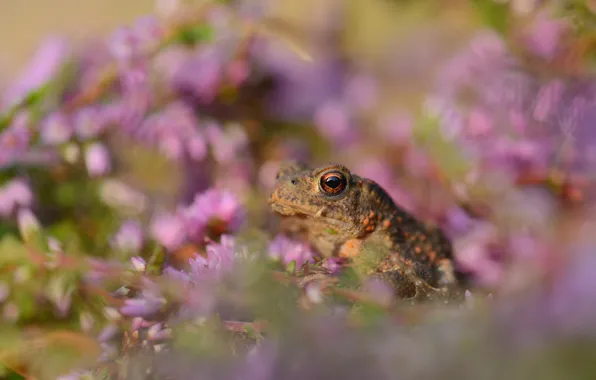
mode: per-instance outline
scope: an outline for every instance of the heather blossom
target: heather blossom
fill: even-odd
[[[110,155],[108,149],[102,143],[96,142],[88,146],[85,150],[85,161],[88,173],[93,177],[102,176],[106,174],[110,171],[111,167]]]
[[[566,22],[542,12],[519,28],[497,32],[466,30],[473,38],[443,66],[435,55],[434,45],[415,36],[413,51],[400,48],[400,62],[384,62],[384,53],[372,59],[342,30],[353,21],[365,40],[376,25],[359,16],[384,9],[374,2],[355,12],[340,1],[324,1],[319,8],[293,12],[291,23],[277,17],[288,10],[269,1],[220,3],[197,11],[173,1],[158,3],[166,17],[149,16],[115,32],[107,41],[85,43],[76,51],[57,38],[43,45],[21,77],[2,93],[0,129],[0,242],[9,254],[0,257],[0,301],[0,317],[18,332],[60,325],[99,344],[98,372],[104,377],[249,378],[362,378],[423,377],[471,378],[526,373],[561,375],[558,344],[580,336],[584,351],[595,331],[592,283],[595,262],[588,243],[578,245],[573,231],[587,226],[592,203],[590,180],[596,158],[592,126],[595,115],[596,86],[581,58],[585,43]],[[280,235],[263,200],[273,185],[280,160],[342,161],[356,173],[377,181],[401,207],[435,216],[453,242],[457,266],[474,277],[471,286],[494,288],[496,297],[488,303],[471,288],[462,305],[406,305],[393,299],[392,290],[377,280],[364,281],[362,287],[327,293],[317,282],[306,283],[303,293],[289,278],[308,262],[313,269],[320,265],[341,282],[350,282],[350,271],[335,277],[347,261],[336,258],[317,259],[309,244]],[[120,136],[165,157],[182,177],[181,183],[152,177],[122,160]],[[398,77],[403,70],[432,87],[420,100]],[[260,245],[270,260],[295,271],[281,275],[248,251]],[[437,15],[431,26],[418,22],[417,35],[436,35],[446,27]],[[394,50],[390,31],[374,34],[381,50]],[[92,377],[91,372],[70,367],[63,379]],[[532,9],[536,2],[522,0],[495,7]],[[522,292],[522,283],[534,285],[528,293],[509,298],[511,289]],[[250,223],[248,245],[235,235]],[[457,168],[440,154],[460,154]],[[26,370],[46,372],[46,366],[32,361]],[[491,20],[498,26],[503,15],[490,9]],[[542,345],[528,354],[524,340]],[[573,370],[589,373],[573,361]],[[568,206],[571,193],[578,207]],[[184,12],[181,26],[175,10]],[[460,203],[470,201],[470,213]]]
[[[37,51],[34,56],[18,78],[4,93],[0,106],[10,106],[19,102],[31,92],[36,90],[53,80],[63,66],[68,60],[71,53],[70,48],[64,39],[56,36],[52,36],[47,38]]]
[[[31,133],[28,127],[29,119],[29,114],[26,112],[20,112],[15,117],[11,125],[4,130],[0,130],[0,168],[13,163],[23,156],[29,147],[31,137]]]
[[[125,221],[120,228],[113,239],[114,246],[124,251],[135,253],[139,251],[142,248],[144,236],[143,231],[139,223],[135,221]]]
[[[186,237],[184,220],[178,215],[161,214],[156,216],[153,220],[151,226],[151,234],[158,242],[171,251],[180,247],[184,241]]]
[[[73,133],[70,121],[64,114],[58,112],[48,116],[41,124],[40,129],[40,136],[41,140],[44,144],[55,145],[63,144],[69,140]]]
[[[307,244],[293,241],[283,235],[278,235],[270,242],[268,250],[269,255],[272,259],[279,260],[286,266],[295,261],[296,270],[298,270],[307,262],[313,263],[315,255]],[[335,269],[332,263],[330,266]]]
[[[228,190],[216,189],[210,189],[202,193],[197,194],[191,204],[183,210],[183,214],[185,221],[187,234],[194,239],[200,241],[207,234],[211,231],[216,234],[237,232],[242,225],[245,219],[245,211],[243,206],[238,199],[235,194]]]
[[[4,184],[0,188],[0,217],[9,217],[14,211],[20,207],[27,207],[32,205],[33,199],[33,194],[27,182],[20,178],[15,178]]]

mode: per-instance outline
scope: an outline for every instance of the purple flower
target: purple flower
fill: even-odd
[[[167,302],[162,296],[154,294],[151,292],[144,290],[139,298],[125,300],[124,305],[120,309],[120,313],[127,316],[142,317],[149,317],[153,315],[165,306]]]
[[[541,122],[545,122],[555,114],[560,103],[564,99],[562,99],[565,88],[563,81],[559,79],[555,79],[541,86],[536,95],[535,106],[533,113],[534,119]]]
[[[152,50],[160,43],[165,31],[163,27],[159,22],[159,19],[153,16],[146,16],[137,20],[135,24],[129,28],[120,28],[112,35],[110,43],[110,48],[112,55],[122,62],[127,62],[141,58]]]
[[[248,146],[248,137],[242,127],[235,125],[229,126],[225,129],[214,123],[209,123],[205,128],[205,132],[213,151],[213,155],[216,160],[221,163],[227,163],[238,159],[238,156],[244,152]]]
[[[147,264],[145,260],[141,257],[137,256],[131,258],[131,263],[133,267],[136,271],[143,272],[145,271]]]
[[[413,127],[413,121],[411,116],[405,112],[396,112],[382,118],[379,123],[379,128],[382,138],[383,138],[392,143],[398,145],[403,145],[409,143],[411,138]]]
[[[497,231],[494,226],[486,222],[479,222],[470,232],[463,237],[455,239],[454,246],[455,256],[458,264],[464,270],[471,273],[476,277],[478,282],[484,285],[498,285],[503,275],[503,265],[494,259],[491,246],[496,241],[497,235]]]
[[[110,157],[109,153],[107,149],[102,143],[97,142],[88,146],[85,151],[85,161],[88,172],[90,176],[94,177],[98,176],[102,176],[106,174],[110,171],[111,167]]]
[[[242,255],[243,250],[237,246],[234,237],[227,235],[221,235],[220,243],[216,243],[207,245],[206,250],[208,257],[208,261],[199,260],[197,256],[197,260],[191,263],[191,268],[193,268],[193,273],[198,273],[204,266],[208,269],[218,274],[219,275],[228,272],[233,268],[236,258]]]
[[[302,242],[296,242],[283,235],[277,235],[270,243],[268,248],[269,256],[274,259],[279,260],[285,265],[288,265],[295,260],[296,266],[296,270],[298,270],[307,262],[314,262],[313,258],[315,255],[307,244]]]
[[[73,124],[78,138],[82,140],[88,140],[97,137],[102,132],[106,125],[100,108],[89,106],[78,110],[74,115]]]
[[[158,242],[169,250],[172,251],[180,247],[186,238],[185,225],[184,219],[176,214],[172,215],[163,214],[155,217],[151,225],[151,234]]]
[[[278,349],[276,342],[267,340],[253,347],[248,353],[245,358],[245,363],[241,367],[237,376],[235,379],[240,380],[248,379],[271,380],[275,379],[275,368],[278,356]]]
[[[87,370],[77,370],[64,375],[58,377],[57,380],[84,380],[90,378],[92,378],[93,374],[91,371]]]
[[[39,222],[33,213],[29,209],[25,208],[20,208],[17,214],[17,222],[19,229],[20,234],[26,242],[31,235],[41,229]]]
[[[18,103],[32,91],[37,89],[49,82],[61,68],[70,55],[70,48],[64,39],[54,36],[47,38],[39,48],[16,82],[12,84],[7,91],[4,92],[3,100],[4,106],[9,106]]]
[[[247,79],[250,75],[251,71],[251,67],[247,61],[243,60],[236,60],[230,64],[227,68],[227,78],[233,86],[238,87],[242,85]]]
[[[352,107],[364,110],[368,110],[373,107],[377,99],[377,87],[375,79],[369,75],[359,74],[350,78],[346,86],[345,95],[346,102]]]
[[[174,87],[184,91],[188,91],[198,99],[201,103],[211,103],[215,98],[218,93],[223,74],[223,70],[222,63],[217,51],[212,48],[201,46],[185,61],[181,65],[175,74],[173,78]]]
[[[556,53],[565,31],[566,31],[568,26],[563,20],[555,20],[551,18],[543,12],[535,19],[530,31],[527,34],[525,40],[527,46],[531,52],[544,59],[553,59]]]
[[[98,336],[98,341],[103,342],[101,343],[107,342],[113,339],[117,334],[119,330],[118,326],[113,324],[109,324],[101,330]]]
[[[316,109],[322,104],[330,99],[341,96],[344,85],[343,79],[344,69],[343,64],[334,56],[334,52],[321,49],[312,53],[318,57],[313,61],[307,61],[301,58],[284,43],[270,40],[261,42],[255,45],[251,51],[252,59],[264,66],[268,73],[272,74],[276,82],[276,88],[269,98],[268,109],[275,117],[305,121],[312,118]]]
[[[467,120],[467,133],[472,136],[483,136],[489,134],[493,128],[492,121],[488,113],[479,108],[475,108],[469,112]]]
[[[106,261],[95,259],[88,259],[89,268],[85,274],[85,280],[91,283],[96,284],[100,284],[105,281],[116,276],[120,275],[124,269],[121,263],[117,261]]]
[[[558,328],[570,333],[585,336],[586,330],[591,331],[592,336],[596,330],[596,306],[593,301],[596,296],[596,288],[593,274],[596,269],[596,256],[592,245],[585,244],[576,248],[571,256],[568,266],[563,269],[555,281],[552,291],[549,295],[549,302],[547,309],[552,321],[556,324]]]
[[[27,183],[21,179],[14,179],[0,187],[0,217],[7,217],[12,214],[15,209],[19,207],[29,207],[33,201],[33,195]]]
[[[356,132],[348,106],[336,101],[329,101],[318,108],[314,116],[315,124],[322,135],[335,144],[343,145],[348,144],[354,141],[356,136]]]
[[[0,304],[3,303],[7,299],[10,294],[10,290],[9,286],[5,283],[4,282],[0,282]]]
[[[187,233],[195,239],[199,240],[203,238],[208,228],[214,228],[216,233],[220,234],[224,232],[232,233],[238,231],[245,219],[245,211],[235,194],[227,190],[211,189],[195,196],[193,203],[188,206],[183,212],[186,221]]]
[[[155,145],[169,158],[175,160],[182,160],[185,156],[185,152],[192,160],[199,161],[205,158],[207,154],[207,147],[205,139],[200,132],[198,121],[191,107],[185,103],[181,102],[175,102],[167,105],[160,111],[148,117],[136,132],[135,137],[150,144]]]
[[[64,114],[60,112],[56,112],[51,114],[42,121],[40,127],[40,138],[43,143],[49,145],[57,145],[62,144],[68,141],[72,135],[72,127],[70,122]]]
[[[114,238],[114,244],[118,249],[129,252],[135,253],[139,251],[142,247],[144,238],[142,229],[139,223],[135,221],[128,221],[123,223],[119,230],[116,234]]]
[[[157,323],[149,327],[149,328],[147,332],[147,339],[151,341],[159,341],[163,340],[168,339],[171,337],[171,329],[167,328],[164,327],[162,323]]]
[[[322,267],[328,270],[332,273],[337,273],[341,268],[341,258],[330,257],[324,259],[322,265]]]
[[[142,122],[152,103],[152,97],[153,91],[150,85],[148,69],[147,65],[140,64],[133,67],[128,67],[120,72],[120,81],[122,97],[118,102],[114,103],[115,108],[110,111],[115,113],[111,118],[115,120],[115,122],[123,127],[128,131],[135,131]]]
[[[31,133],[29,129],[29,114],[26,112],[19,112],[15,117],[11,125],[6,129],[0,132],[0,169],[5,165],[11,164],[16,160],[23,156],[29,147],[31,137]]]

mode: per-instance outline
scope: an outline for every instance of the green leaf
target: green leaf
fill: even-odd
[[[291,273],[295,273],[296,269],[296,261],[294,260],[287,265],[286,270],[287,272]]]
[[[472,2],[475,6],[481,19],[486,25],[502,34],[506,33],[509,27],[509,2],[499,2],[492,0],[473,0]]]
[[[204,42],[212,40],[213,36],[213,31],[211,27],[205,24],[201,24],[199,25],[195,25],[187,28],[183,28],[175,39],[179,42],[183,44],[190,45],[196,45],[197,43]]]
[[[456,142],[450,141],[444,138],[440,128],[439,120],[436,117],[422,116],[422,120],[415,130],[415,137],[423,149],[427,152],[434,162],[440,169],[443,174],[451,180],[463,180],[470,169],[471,164],[469,159],[465,157]]]
[[[12,235],[5,235],[0,242],[0,267],[11,264],[17,264],[27,262],[28,256],[28,252],[25,246],[19,239]]]
[[[62,242],[65,242],[65,247],[64,247],[66,251],[75,251],[79,249],[81,242],[78,234],[77,227],[73,221],[68,220],[64,220],[51,226],[47,229],[49,235],[50,235]]]

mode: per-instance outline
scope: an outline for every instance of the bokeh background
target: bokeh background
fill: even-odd
[[[594,78],[595,6],[589,1],[487,0],[399,1],[395,0],[93,1],[20,1],[0,3],[0,260],[0,377],[10,379],[160,379],[449,378],[458,379],[593,378],[596,323],[594,204],[596,85]],[[453,242],[456,265],[470,277],[462,302],[422,303],[396,299],[386,286],[361,276],[357,268],[341,268],[333,258],[320,260],[308,244],[279,234],[279,221],[266,204],[281,161],[294,159],[316,166],[333,160],[381,184],[400,207],[442,228]],[[325,280],[303,283],[305,270],[329,273]]]

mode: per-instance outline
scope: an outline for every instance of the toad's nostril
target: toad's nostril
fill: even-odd
[[[298,181],[296,179],[292,179],[291,182],[292,185],[296,185]]]

